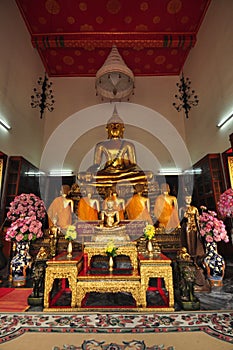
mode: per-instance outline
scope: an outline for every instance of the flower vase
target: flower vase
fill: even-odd
[[[29,253],[29,242],[23,241],[19,241],[21,242],[16,242],[16,247],[15,254],[12,259],[10,264],[11,276],[12,285],[15,287],[21,287],[26,285],[27,275],[27,269],[31,267],[32,259]]]
[[[204,265],[206,269],[208,279],[211,287],[222,287],[223,285],[223,280],[225,269],[225,262],[223,257],[218,253],[217,249],[217,245],[215,242],[211,242],[206,244],[206,255],[204,259]]]
[[[72,258],[72,252],[73,248],[72,245],[72,241],[70,241],[68,242],[67,251],[67,258]]]
[[[149,257],[153,257],[153,247],[152,240],[149,239],[147,242],[147,249]]]
[[[113,270],[113,265],[114,263],[113,258],[111,255],[109,258],[109,271],[112,272]]]

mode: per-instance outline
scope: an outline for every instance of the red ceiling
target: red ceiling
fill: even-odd
[[[117,46],[119,52],[126,63],[136,76],[179,75],[190,50],[196,43],[198,31],[205,15],[211,0],[85,0],[81,1],[75,0],[15,0],[18,6],[30,33],[33,46],[37,49],[49,76],[61,76],[65,77],[84,76],[95,76],[96,72],[103,64],[111,50],[113,43]]]

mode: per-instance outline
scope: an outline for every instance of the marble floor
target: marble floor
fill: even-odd
[[[200,302],[200,309],[203,310],[233,310],[233,261],[229,260],[226,260],[226,264],[225,275],[223,281],[223,286],[221,287],[213,287],[209,293],[205,292],[195,293],[195,294],[198,298]]]

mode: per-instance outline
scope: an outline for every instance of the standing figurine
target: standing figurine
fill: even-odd
[[[195,260],[197,256],[203,256],[205,252],[204,253],[204,249],[199,231],[199,213],[196,207],[191,205],[192,199],[191,195],[185,195],[185,207],[180,208],[181,226],[181,242],[182,246],[186,247],[188,252]]]

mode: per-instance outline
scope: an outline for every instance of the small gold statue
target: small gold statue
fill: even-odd
[[[48,253],[46,249],[44,248],[46,247],[41,246],[43,247],[40,247],[39,251],[36,256],[36,260],[46,260],[48,257]]]
[[[177,258],[181,260],[190,261],[191,261],[191,257],[189,253],[188,255],[187,249],[186,247],[182,247],[178,252],[177,254]]]
[[[114,209],[114,202],[113,200],[109,200],[105,203],[107,204],[107,208],[101,212],[101,220],[104,227],[110,227],[110,228],[118,225],[120,221],[119,213],[118,211]]]
[[[56,224],[56,219],[53,219],[53,224],[49,229],[49,240],[50,250],[50,254],[52,257],[56,256],[56,251],[58,236],[58,234],[60,231],[57,225]]]

